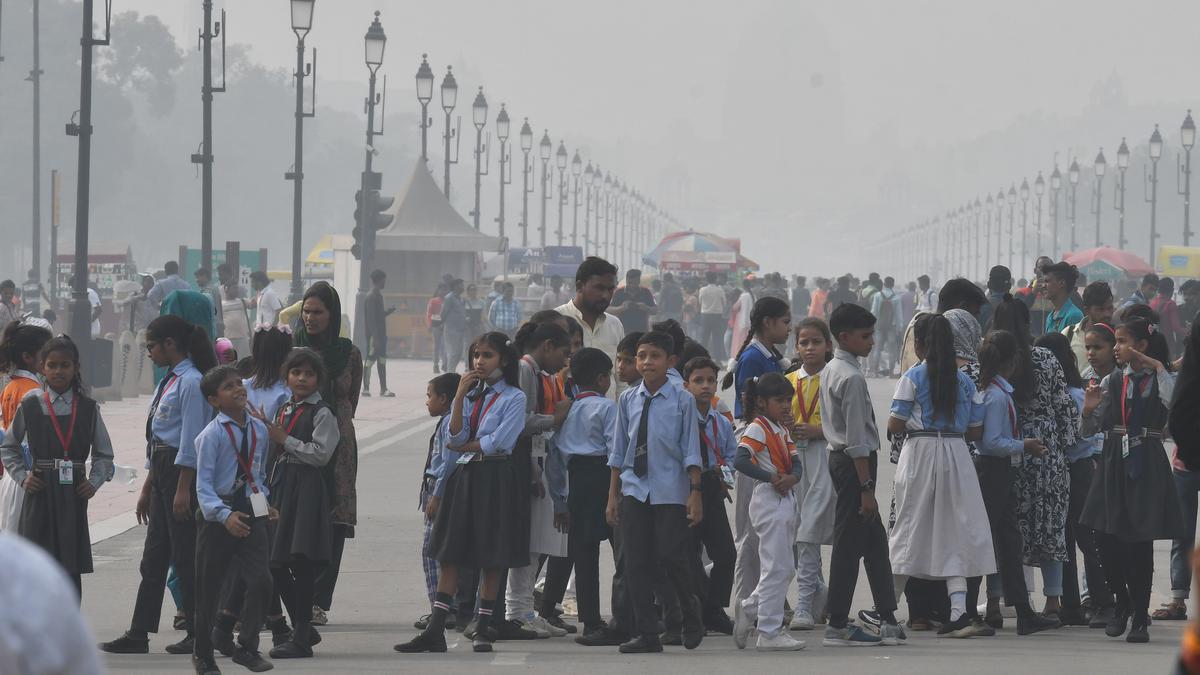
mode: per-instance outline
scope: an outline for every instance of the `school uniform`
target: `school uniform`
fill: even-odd
[[[500,380],[476,390],[463,400],[462,427],[457,434],[451,433],[448,444],[451,450],[477,439],[482,449],[471,453],[457,453],[456,461],[447,478],[442,500],[431,534],[429,549],[439,563],[489,570],[500,570],[528,564],[528,517],[523,524],[517,516],[518,502],[517,491],[528,488],[526,484],[518,485],[511,454],[525,421],[525,394],[518,388]]]
[[[442,494],[439,490],[439,483],[444,488],[444,482],[440,480],[450,452],[447,447],[449,420],[449,415],[444,415],[438,420],[430,439],[419,494],[419,511],[426,513],[430,498],[435,496],[440,498]],[[421,553],[422,567],[424,574],[428,596],[431,604],[435,601],[437,591],[439,572],[437,561],[429,554],[428,547],[432,526],[432,520],[425,517]],[[453,459],[448,462],[453,465]]]
[[[692,535],[691,571],[694,594],[700,599],[705,617],[713,616],[729,606],[734,578],[734,568],[737,556],[733,535],[725,507],[725,490],[726,471],[730,471],[736,454],[737,443],[732,426],[724,416],[710,407],[706,413],[696,413],[701,444],[701,496],[704,518],[696,527],[690,528]],[[711,570],[707,575],[701,554],[703,549],[712,564]]]
[[[702,631],[698,603],[693,596],[685,551],[688,542],[686,506],[690,491],[689,468],[702,466],[694,397],[682,388],[667,381],[651,394],[644,382],[622,394],[618,406],[618,415],[608,465],[620,470],[622,498],[619,517],[625,575],[636,627],[625,627],[645,637],[657,636],[662,630],[652,599],[658,574],[665,573],[677,594],[687,629]]]
[[[4,382],[3,390],[0,394],[0,432],[11,426],[21,403],[26,395],[31,391],[42,387],[41,377],[36,373],[23,369],[14,369],[11,373],[11,380],[0,375],[0,382]],[[0,475],[0,531],[17,532],[25,496],[24,488],[9,475]]]
[[[955,369],[957,388],[953,417],[949,419],[935,410],[927,362],[923,362],[908,370],[900,379],[891,405],[890,416],[905,422],[905,442],[895,474],[896,520],[888,541],[893,574],[928,579],[956,579],[962,590],[966,591],[965,578],[994,573],[996,569],[992,538],[988,529],[981,527],[987,516],[978,481],[964,437],[967,429],[981,426],[983,409],[974,407],[975,386],[967,374]]]
[[[1062,605],[1066,608],[1077,609],[1081,607],[1078,554],[1081,550],[1086,578],[1092,580],[1091,586],[1087,589],[1093,609],[1112,607],[1113,597],[1106,584],[1100,583],[1104,576],[1093,529],[1082,525],[1079,521],[1093,481],[1095,464],[1103,449],[1104,435],[1100,434],[1085,437],[1081,434],[1077,443],[1066,451],[1070,483],[1070,498],[1066,531],[1068,559],[1063,565]],[[1084,391],[1079,388],[1069,388],[1070,393],[1078,411],[1083,411]],[[1085,372],[1093,373],[1089,365]]]
[[[738,444],[736,466],[739,471],[755,481],[749,505],[750,521],[758,539],[757,553],[761,575],[749,597],[739,601],[746,615],[757,620],[758,631],[764,636],[775,637],[783,630],[784,607],[787,590],[795,571],[792,546],[794,541],[798,511],[793,490],[780,495],[770,481],[777,476],[789,474],[799,477],[802,466],[789,432],[774,422],[760,416],[748,425]]]
[[[735,417],[740,419],[742,415],[743,386],[745,381],[768,373],[783,373],[788,361],[773,348],[763,344],[756,336],[750,342],[738,358],[735,368],[735,390],[734,413]]]
[[[887,536],[879,514],[867,520],[860,515],[862,488],[855,465],[854,459],[867,459],[869,480],[877,479],[879,438],[869,391],[856,356],[839,348],[821,373],[820,396],[824,432],[830,448],[830,474],[836,493],[833,548],[831,555],[828,604],[831,626],[840,628],[846,625],[859,572],[859,561],[863,561],[876,610],[883,614],[892,613],[896,607]]]
[[[97,490],[111,477],[113,469],[113,450],[110,438],[95,401],[72,389],[60,394],[48,388],[31,390],[22,401],[0,449],[5,468],[12,480],[21,486],[31,470],[46,483],[43,489],[25,498],[19,522],[18,533],[44,549],[57,560],[80,589],[80,575],[93,571],[87,512],[88,501],[77,496],[76,487],[86,480]],[[90,458],[92,462],[90,474],[85,477],[85,462]],[[23,441],[28,443],[28,459],[22,447]]]
[[[812,606],[813,599],[824,582],[821,557],[821,546],[832,544],[836,494],[829,473],[828,444],[824,438],[795,440],[802,470],[800,480],[793,489],[799,513],[796,535],[796,573],[799,598],[796,611],[819,612],[822,608]],[[817,426],[822,424],[820,405],[820,372],[810,374],[803,365],[786,376],[795,388],[791,412],[796,422]]]
[[[568,471],[567,505],[571,518],[571,526],[568,533],[568,548],[575,571],[579,620],[585,627],[585,632],[602,626],[599,595],[599,564],[600,542],[612,539],[612,531],[606,520],[606,510],[611,473],[608,465],[608,451],[615,431],[617,403],[593,391],[585,391],[578,394],[556,438],[557,451],[564,457]]]
[[[262,410],[266,419],[276,419],[279,410],[292,396],[285,380],[280,379],[268,387],[262,388],[256,387],[255,377],[242,380],[247,393],[247,405],[254,410]]]
[[[211,659],[213,655],[212,634],[218,608],[219,592],[230,573],[241,581],[237,588],[244,589],[244,601],[241,606],[242,629],[238,642],[249,651],[258,651],[258,636],[272,588],[270,571],[267,502],[269,491],[265,469],[270,446],[267,428],[261,421],[246,414],[242,425],[221,411],[204,429],[195,441],[197,459],[196,492],[203,520],[199,525],[196,545],[197,603],[194,657]],[[242,520],[251,529],[245,538],[235,538],[224,525],[234,511],[245,515]]]

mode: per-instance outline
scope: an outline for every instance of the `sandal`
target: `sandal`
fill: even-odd
[[[1155,620],[1165,620],[1182,621],[1187,619],[1186,605],[1182,603],[1172,602],[1170,603],[1165,603],[1162,608],[1154,611],[1151,618]]]

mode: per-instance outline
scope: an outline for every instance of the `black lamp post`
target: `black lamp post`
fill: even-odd
[[[528,196],[532,191],[529,179],[533,169],[529,157],[533,142],[533,133],[526,117],[520,132],[520,143],[524,158],[523,163],[523,183],[521,227],[522,231],[522,246],[528,248]]]
[[[496,128],[497,137],[500,143],[500,152],[499,167],[500,171],[499,194],[499,211],[496,220],[500,237],[505,247],[505,273],[507,273],[507,249],[505,223],[505,201],[506,185],[511,184],[511,154],[507,147],[507,143],[510,133],[510,119],[503,102],[501,110],[496,119]]]
[[[41,210],[41,91],[40,76],[44,73],[40,68],[40,0],[33,0],[32,9],[32,52],[33,67],[26,79],[33,84],[32,129],[32,186],[31,197],[32,233],[32,254],[31,269],[34,281],[39,282],[42,278],[41,255],[42,225]],[[37,298],[31,298],[26,301],[33,305],[41,301]],[[212,5],[206,4],[210,12]]]
[[[1069,215],[1071,234],[1071,251],[1077,250],[1077,189],[1080,178],[1080,168],[1078,164],[1077,159],[1073,159],[1068,171],[1068,179],[1071,186],[1071,193],[1069,203]]]
[[[1028,258],[1027,253],[1027,233],[1028,211],[1028,203],[1030,195],[1030,188],[1027,179],[1023,179],[1020,189],[1019,195],[1022,202],[1022,224],[1021,261],[1023,266],[1027,262]]]
[[[364,168],[360,183],[361,204],[359,209],[360,217],[358,225],[361,241],[361,256],[358,287],[355,299],[354,340],[361,351],[367,352],[367,331],[365,311],[365,303],[372,271],[379,211],[384,202],[376,197],[381,187],[381,175],[373,172],[374,137],[383,133],[382,128],[376,130],[375,119],[376,107],[380,102],[376,92],[377,73],[383,62],[387,38],[379,19],[380,14],[377,10],[364,38],[364,60],[369,72],[368,96],[366,102],[367,123]]]
[[[1039,171],[1034,184],[1034,192],[1036,196],[1035,219],[1034,227],[1035,229],[1035,247],[1036,255],[1040,257],[1042,253],[1041,245],[1042,239],[1042,202],[1046,187],[1046,183],[1042,175],[1042,171]]]
[[[1056,162],[1054,170],[1051,175],[1050,180],[1051,197],[1050,206],[1052,221],[1052,234],[1051,257],[1058,259],[1059,253],[1059,202],[1058,198],[1062,185],[1062,178]]]
[[[456,141],[454,156],[451,156],[451,140],[459,138],[458,130],[451,128],[451,114],[456,106],[457,98],[457,84],[452,72],[452,67],[448,66],[447,71],[440,88],[441,94],[441,102],[445,116],[445,128],[444,141],[445,145],[444,176],[444,193],[448,201],[450,197],[450,179],[451,165],[458,162],[458,151],[460,141]],[[461,127],[461,116],[459,122],[459,130]]]
[[[291,24],[297,39],[297,61],[294,75],[296,94],[295,119],[294,160],[292,171],[285,174],[285,179],[293,181],[293,234],[291,299],[296,302],[303,296],[303,276],[301,247],[302,230],[303,158],[303,119],[315,116],[315,78],[316,50],[313,51],[313,63],[306,66],[304,61],[306,36],[311,29],[315,0],[291,0]],[[313,96],[314,107],[312,111],[304,111],[304,79],[310,76],[314,77]]]
[[[1151,204],[1149,246],[1150,254],[1148,259],[1152,266],[1156,258],[1155,254],[1157,234],[1156,223],[1157,191],[1157,164],[1162,155],[1163,147],[1163,141],[1157,123],[1149,141],[1149,153],[1152,167],[1149,178],[1149,187],[1145,189],[1150,193],[1147,201]],[[1144,183],[1146,179],[1145,166],[1144,164]]]
[[[1103,180],[1106,173],[1107,164],[1101,148],[1094,162],[1094,178],[1095,176],[1093,207],[1092,211],[1096,217],[1095,232],[1095,246],[1099,248],[1102,244],[1101,233],[1102,192]]]
[[[489,174],[486,167],[488,163],[484,158],[484,154],[487,148],[483,138],[483,130],[487,122],[488,105],[480,86],[472,106],[472,113],[473,123],[477,131],[477,135],[475,147],[475,197],[474,208],[472,212],[474,226],[476,230],[480,230],[481,182],[482,176]]]
[[[593,206],[592,197],[592,189],[596,173],[593,169],[592,163],[589,161],[583,173],[583,183],[585,187],[584,228],[584,251],[585,255],[593,251],[593,241],[591,233],[591,214]]]
[[[573,226],[571,242],[572,246],[578,246],[578,222],[580,182],[583,167],[581,158],[577,149],[571,162],[571,169],[573,184],[572,192],[573,196]]]
[[[1177,182],[1183,182],[1183,189],[1176,188],[1184,198],[1183,246],[1189,246],[1191,233],[1190,228],[1190,153],[1195,142],[1196,128],[1189,110],[1181,127],[1180,142],[1184,149],[1185,160],[1180,168],[1177,156]]]
[[[1004,207],[1006,200],[1006,194],[1001,188],[996,195],[995,202],[995,220],[996,240],[997,244],[996,251],[996,259],[997,264],[1003,260],[1003,223]]]
[[[541,185],[542,189],[539,232],[540,236],[540,247],[544,250],[546,246],[546,211],[549,198],[548,188],[550,175],[548,165],[553,149],[552,142],[548,135],[548,130],[544,130],[544,134],[539,145],[539,152],[542,163]]]
[[[415,77],[417,98],[421,107],[421,119],[420,123],[421,135],[421,160],[428,163],[427,136],[428,129],[432,126],[432,120],[428,115],[428,106],[432,99],[433,93],[434,75],[427,61],[427,54],[422,54],[422,60]]]
[[[614,197],[613,194],[613,181],[610,173],[606,173],[603,186],[604,212],[604,223],[605,227],[604,246],[604,258],[608,260],[612,261],[614,252],[612,232],[613,220],[612,214]]]
[[[1015,207],[1017,195],[1015,185],[1010,185],[1010,189],[1007,194],[1007,199],[1009,206],[1009,217],[1008,230],[1009,236],[1008,261],[1010,270],[1013,269],[1014,250],[1015,214]]]
[[[561,140],[556,154],[555,159],[559,174],[558,191],[558,224],[556,233],[557,245],[561,247],[564,242],[563,221],[564,207],[566,203],[566,183],[565,174],[568,162],[568,155],[564,144]]]
[[[221,20],[214,25],[212,18],[213,4],[211,0],[205,0],[202,4],[204,25],[200,35],[202,50],[202,136],[201,151],[191,156],[191,162],[201,165],[202,187],[201,214],[201,254],[199,266],[212,269],[212,219],[213,185],[212,166],[213,162],[212,145],[212,112],[213,94],[225,92],[224,79],[224,58],[222,58],[222,86],[213,87],[212,68],[212,40],[220,34],[222,41],[222,52],[224,53],[224,37],[222,33],[222,27],[225,22],[225,12],[221,11]]]
[[[1123,250],[1127,242],[1125,235],[1126,204],[1125,200],[1126,188],[1126,173],[1130,159],[1130,152],[1125,139],[1123,138],[1117,154],[1118,182],[1114,205],[1119,215],[1118,239],[1117,244],[1119,249]]]
[[[986,266],[992,265],[991,254],[991,245],[992,217],[994,202],[992,195],[989,193],[985,201],[985,232],[984,236],[985,252],[984,260]]]

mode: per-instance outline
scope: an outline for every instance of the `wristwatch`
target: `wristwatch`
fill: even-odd
[[[860,485],[860,491],[865,493],[866,492],[872,492],[875,488],[876,483],[873,479],[869,479]]]

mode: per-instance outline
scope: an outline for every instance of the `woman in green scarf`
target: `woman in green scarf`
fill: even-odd
[[[356,523],[356,501],[357,445],[353,420],[362,385],[363,365],[361,353],[348,338],[339,336],[342,317],[340,299],[335,289],[328,282],[321,281],[311,285],[303,296],[300,325],[295,334],[295,345],[309,347],[321,353],[328,375],[321,389],[321,397],[333,407],[338,423],[341,439],[327,467],[330,473],[328,479],[331,490],[333,533],[330,564],[318,575],[312,624],[325,625],[339,571],[345,540],[353,537]]]

